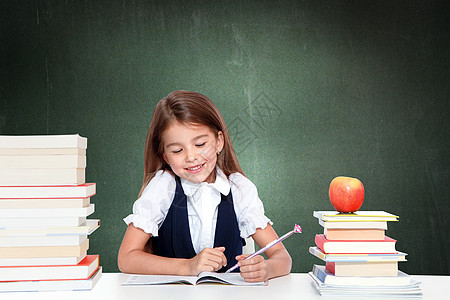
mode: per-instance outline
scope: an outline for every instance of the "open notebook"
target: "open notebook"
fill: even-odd
[[[129,274],[126,280],[121,285],[146,285],[177,284],[187,284],[196,285],[204,283],[216,283],[234,285],[248,286],[263,285],[267,285],[267,282],[246,282],[243,278],[239,273],[223,273],[207,272],[203,272],[196,276],[184,276],[162,275],[149,275]]]

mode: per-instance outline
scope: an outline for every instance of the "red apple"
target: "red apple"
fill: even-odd
[[[336,211],[346,213],[358,211],[362,205],[364,198],[364,187],[362,183],[359,179],[355,178],[340,176],[333,179],[330,184],[329,189],[329,197],[332,205]]]

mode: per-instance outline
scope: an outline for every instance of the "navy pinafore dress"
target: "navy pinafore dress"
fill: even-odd
[[[160,256],[175,258],[183,258],[190,259],[196,255],[191,238],[188,219],[187,204],[187,198],[182,187],[179,176],[175,176],[176,182],[176,187],[174,199],[170,207],[166,217],[158,232],[158,237],[151,237],[153,253]],[[241,254],[244,241],[240,236],[240,232],[234,208],[231,190],[228,196],[221,194],[221,201],[218,207],[218,213],[215,234],[214,247],[225,247],[225,254],[227,261],[227,266],[218,271],[223,272],[237,263],[235,257]],[[236,269],[237,273],[240,270]]]

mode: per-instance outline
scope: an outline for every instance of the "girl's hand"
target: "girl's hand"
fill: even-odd
[[[247,260],[243,260],[250,255],[240,255],[235,258],[238,260],[240,267],[240,272],[242,277],[248,282],[263,282],[269,280],[269,274],[268,265],[265,260],[263,256],[259,255]]]
[[[225,255],[224,256],[225,247],[218,247],[214,248],[206,248],[204,249],[194,257],[189,260],[188,266],[190,275],[194,275],[196,276],[202,272],[206,271],[213,272],[218,270],[227,265],[227,261]]]

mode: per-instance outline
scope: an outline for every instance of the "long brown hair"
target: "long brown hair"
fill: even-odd
[[[159,170],[170,171],[172,170],[163,157],[163,149],[162,136],[170,121],[176,120],[181,123],[186,123],[199,124],[207,126],[217,135],[220,130],[223,134],[224,140],[224,146],[217,159],[217,164],[228,178],[230,174],[237,172],[244,174],[240,166],[233,148],[229,133],[223,118],[216,106],[208,97],[196,92],[178,90],[180,91],[174,91],[167,96],[160,100],[155,109],[149,128],[146,140],[144,160],[144,171],[143,184],[139,196],[140,196],[147,185]]]

